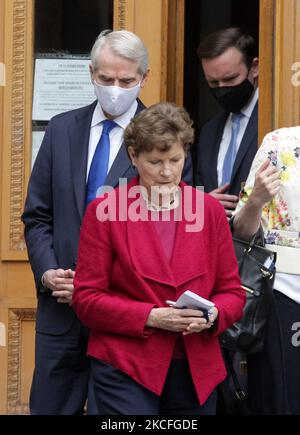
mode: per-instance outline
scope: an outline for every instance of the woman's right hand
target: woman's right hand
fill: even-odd
[[[280,173],[267,159],[260,167],[256,173],[255,178],[255,182],[253,190],[249,198],[249,201],[255,203],[259,207],[263,207],[267,203],[279,192],[280,188]]]
[[[147,321],[146,326],[156,328],[162,329],[175,332],[182,332],[186,331],[190,324],[197,324],[199,333],[202,330],[210,328],[211,324],[203,317],[203,313],[199,310],[171,308],[167,307],[165,308],[153,308],[150,313]]]

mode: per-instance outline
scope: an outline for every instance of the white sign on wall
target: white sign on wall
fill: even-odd
[[[54,115],[90,104],[96,99],[91,81],[89,70],[90,59],[84,58],[70,58],[66,57],[56,58],[48,58],[36,58],[35,63],[34,90],[33,95],[33,110],[32,117],[33,121],[49,121]]]

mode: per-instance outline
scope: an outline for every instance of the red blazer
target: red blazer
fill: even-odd
[[[226,373],[217,336],[242,316],[242,311],[245,301],[245,295],[240,285],[238,270],[229,228],[223,208],[215,199],[182,183],[181,186],[192,191],[194,205],[196,197],[204,199],[204,226],[202,231],[194,232],[185,232],[186,224],[191,224],[184,219],[177,223],[175,243],[171,265],[167,260],[152,222],[122,220],[100,222],[97,218],[97,206],[101,207],[101,199],[94,200],[88,208],[83,223],[80,238],[78,262],[76,270],[73,306],[80,320],[91,330],[88,348],[88,354],[119,369],[150,390],[159,395],[162,391],[172,356],[177,333],[158,329],[145,327],[148,316],[153,307],[164,307],[166,299],[175,300],[187,289],[215,302],[220,314],[213,332],[194,333],[183,337],[192,377],[200,403],[203,404],[215,387],[226,377]],[[119,188],[108,195],[111,201],[115,195],[118,203],[121,189],[125,190],[137,184],[137,177],[126,187]],[[133,204],[134,198],[128,201],[128,209]]]

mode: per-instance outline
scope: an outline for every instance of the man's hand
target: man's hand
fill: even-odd
[[[72,296],[74,289],[73,283],[74,279],[75,273],[72,269],[65,270],[61,269],[53,270],[55,269],[50,269],[44,273],[43,278],[43,282],[44,286],[52,291],[52,296],[57,298],[57,303],[66,303],[71,305],[72,301]]]
[[[230,218],[237,205],[238,201],[238,196],[234,195],[226,194],[230,186],[230,184],[228,183],[214,190],[208,193],[216,199],[222,204],[225,210],[226,214],[227,217]]]

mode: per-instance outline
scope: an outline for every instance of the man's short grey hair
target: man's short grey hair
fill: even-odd
[[[108,45],[112,52],[116,55],[138,63],[138,71],[142,76],[148,71],[148,51],[141,39],[135,34],[131,32],[123,30],[118,31],[104,30],[98,36],[91,51],[91,62],[93,70],[97,70],[101,61],[101,51],[104,46]]]

